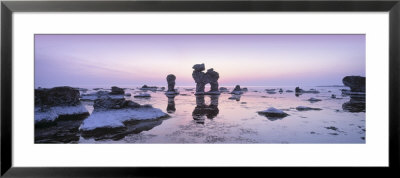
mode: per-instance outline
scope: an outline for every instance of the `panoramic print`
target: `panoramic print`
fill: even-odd
[[[365,34],[92,34],[36,34],[35,38],[34,91],[34,143],[121,144],[149,144],[153,143],[176,144],[194,143],[199,144],[296,144],[300,143],[311,144],[366,143],[366,119]]]

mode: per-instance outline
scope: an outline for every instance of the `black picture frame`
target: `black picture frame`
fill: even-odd
[[[8,177],[119,177],[142,176],[158,176],[173,175],[183,173],[177,168],[146,168],[116,167],[98,168],[94,167],[54,168],[21,168],[12,166],[12,69],[12,24],[13,12],[101,12],[146,11],[178,12],[191,11],[207,12],[224,11],[230,12],[239,11],[274,11],[309,12],[315,11],[326,12],[389,12],[389,109],[389,167],[371,168],[363,168],[363,171],[378,170],[387,172],[395,170],[399,168],[399,135],[400,131],[399,122],[399,112],[400,91],[399,87],[400,73],[400,0],[366,0],[362,1],[352,0],[339,1],[325,0],[303,0],[299,1],[279,0],[266,0],[264,1],[2,1],[1,4],[1,175]],[[189,171],[197,175],[208,175],[217,168],[207,168],[211,170],[203,170],[204,168],[185,168],[185,171]],[[312,171],[307,168],[299,170],[298,168],[291,168],[302,173]],[[277,168],[282,175],[291,173],[293,171],[287,171]],[[239,172],[243,169],[234,168],[230,168],[229,172]],[[330,170],[329,175],[339,175],[341,173]],[[257,172],[264,172],[257,168],[253,168],[252,173]],[[344,168],[348,170],[356,170],[357,172],[362,168],[353,168]],[[224,172],[226,168],[220,168],[218,171]],[[318,168],[321,169],[330,169],[328,168]]]

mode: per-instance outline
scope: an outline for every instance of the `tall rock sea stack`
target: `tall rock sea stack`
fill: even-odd
[[[202,72],[205,70],[205,66],[204,63],[202,64],[196,64],[192,67],[194,70],[192,74],[193,79],[195,80],[196,86],[196,95],[218,95],[220,94],[218,86],[219,86],[218,81],[219,77],[219,73],[215,71],[214,70],[213,68],[209,69],[208,69],[206,73]],[[206,92],[205,91],[205,85],[209,83],[211,86],[211,87],[210,91]]]

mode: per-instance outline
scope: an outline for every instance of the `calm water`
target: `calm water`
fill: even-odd
[[[297,97],[294,93],[287,93],[286,90],[294,90],[294,87],[282,87],[283,91],[281,95],[278,91],[280,87],[248,87],[249,91],[241,96],[239,101],[230,99],[231,94],[223,93],[219,96],[210,96],[196,97],[193,92],[184,90],[194,87],[179,87],[180,94],[173,98],[166,97],[163,92],[146,92],[151,94],[151,98],[134,98],[133,95],[143,92],[134,87],[125,90],[126,93],[132,93],[132,97],[124,97],[140,104],[150,104],[168,113],[171,117],[157,120],[132,122],[128,124],[127,130],[93,135],[86,135],[79,133],[78,128],[82,121],[64,121],[53,127],[42,129],[36,129],[36,142],[97,143],[365,143],[365,112],[360,112],[356,109],[351,112],[343,109],[342,105],[351,99],[347,96],[341,96],[341,87],[312,87],[318,90],[320,94],[303,94]],[[258,114],[257,111],[265,110],[270,107],[280,109],[290,115],[279,119],[272,119]],[[295,110],[296,106],[307,106],[323,110],[299,111]],[[91,114],[93,108],[93,102],[89,101],[82,102]],[[264,89],[276,88],[276,94],[268,94]],[[312,103],[306,100],[312,97],[323,100]],[[336,99],[331,98],[332,93],[336,95]],[[90,89],[87,93],[95,92]],[[228,87],[230,91],[234,88]],[[307,90],[311,88],[303,87]]]

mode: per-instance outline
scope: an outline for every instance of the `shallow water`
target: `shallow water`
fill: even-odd
[[[94,136],[81,134],[77,131],[74,139],[70,143],[365,143],[365,112],[356,108],[360,105],[355,105],[356,109],[347,109],[353,106],[347,104],[351,97],[341,95],[340,89],[347,87],[312,87],[321,92],[316,94],[307,93],[296,97],[294,92],[290,93],[284,92],[288,89],[294,91],[294,87],[287,88],[282,87],[284,93],[278,93],[279,87],[248,87],[249,91],[244,93],[239,100],[227,99],[233,95],[226,93],[216,96],[195,96],[192,91],[185,91],[193,87],[179,87],[180,94],[170,99],[160,91],[154,92],[148,91],[152,98],[134,98],[133,95],[143,92],[134,87],[125,90],[126,93],[132,93],[132,97],[124,97],[140,104],[150,104],[156,108],[160,108],[171,117],[150,121],[137,121],[128,123],[125,131]],[[283,118],[268,118],[257,113],[270,107],[280,109],[290,115]],[[295,110],[296,106],[307,106],[323,110],[299,111]],[[91,114],[93,108],[93,102],[89,101],[82,102]],[[264,90],[268,88],[276,88],[276,94],[269,94]],[[318,102],[306,101],[312,97],[322,100]],[[331,98],[332,93],[336,95],[336,99]],[[227,87],[230,91],[234,87]],[[312,88],[303,87],[307,90]],[[86,93],[94,92],[90,90]],[[343,103],[347,107],[342,107]]]

